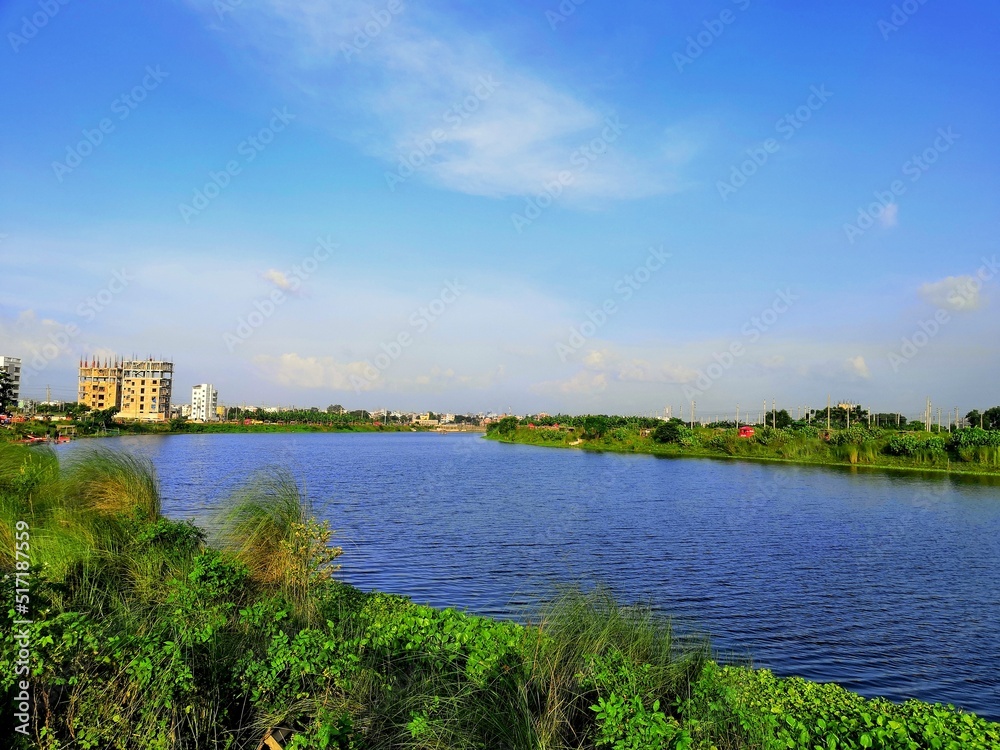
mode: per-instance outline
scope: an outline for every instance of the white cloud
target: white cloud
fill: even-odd
[[[296,353],[286,353],[277,356],[261,355],[254,358],[255,363],[267,379],[285,386],[313,389],[326,388],[336,390],[357,390],[367,391],[376,388],[379,383],[378,379],[370,380],[364,376],[372,371],[367,363],[358,361],[340,363],[332,357],[301,356]]]
[[[853,376],[864,379],[869,379],[871,375],[869,368],[863,356],[859,355],[847,359],[845,364],[848,373]]]
[[[262,274],[263,278],[280,289],[285,290],[290,290],[292,285],[285,273],[282,272],[276,269],[269,269]]]
[[[899,206],[895,203],[891,203],[879,214],[879,220],[882,226],[886,228],[896,227],[898,223],[898,216]]]
[[[919,294],[924,300],[938,308],[955,311],[969,311],[979,309],[983,303],[981,292],[981,282],[971,276],[950,276],[938,281],[924,284],[919,289]]]
[[[405,5],[399,14],[382,14],[383,23],[373,22],[373,7],[360,0],[317,0],[307,3],[272,0],[258,5],[245,4],[227,14],[216,27],[239,46],[249,47],[250,57],[288,93],[313,112],[308,119],[326,124],[341,137],[348,137],[386,164],[387,174],[395,170],[401,158],[417,151],[423,142],[426,156],[417,173],[437,185],[464,193],[496,197],[539,193],[563,171],[573,172],[573,183],[564,191],[567,198],[633,198],[676,188],[675,170],[694,155],[693,143],[681,134],[666,131],[664,141],[639,159],[628,157],[629,125],[612,147],[581,169],[573,164],[575,152],[601,135],[610,110],[601,104],[588,103],[540,75],[508,61],[487,37],[457,26],[424,7]],[[190,4],[215,19],[214,3],[207,0],[188,0]],[[444,136],[431,138],[436,129]]]
[[[564,394],[591,394],[603,392],[607,389],[608,379],[606,373],[595,373],[582,370],[566,380],[547,381],[535,384],[530,388],[533,392],[541,394],[559,393]]]

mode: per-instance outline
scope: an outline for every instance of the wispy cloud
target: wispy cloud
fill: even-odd
[[[357,0],[316,0],[307,3],[273,0],[254,5],[242,4],[216,23],[215,3],[208,0],[187,0],[214,22],[223,38],[246,50],[288,95],[298,95],[313,112],[313,120],[327,123],[392,169],[398,161],[427,143],[434,143],[420,174],[435,185],[465,193],[495,197],[537,193],[562,172],[571,170],[574,152],[598,136],[612,108],[602,103],[586,102],[545,76],[507,59],[489,38],[456,25],[424,7],[401,3],[397,14]],[[632,198],[672,189],[678,183],[671,172],[690,155],[690,144],[681,135],[668,133],[640,159],[629,155],[625,148],[639,148],[640,144],[618,145],[578,175],[566,198]],[[475,93],[487,80],[496,89],[485,99]]]
[[[272,284],[276,287],[282,290],[290,290],[293,286],[286,274],[276,269],[269,269],[261,275],[264,279]]]
[[[920,296],[927,302],[939,308],[954,311],[970,311],[978,309],[982,306],[983,300],[981,293],[982,284],[971,276],[950,276],[935,282],[925,283],[919,289]]]
[[[898,222],[899,206],[897,203],[890,203],[882,212],[879,217],[879,221],[884,228],[891,228],[897,226]]]
[[[847,359],[845,364],[848,375],[863,379],[869,379],[871,375],[869,368],[863,356],[859,355]]]

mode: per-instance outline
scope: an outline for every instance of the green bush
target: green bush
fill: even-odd
[[[944,706],[913,701],[897,704],[881,699],[868,700],[837,685],[810,682],[800,678],[777,678],[770,671],[708,665],[696,698],[685,706],[685,714],[694,719],[721,715],[735,720],[734,725],[765,747],[811,750],[833,748],[848,750],[871,748],[890,750],[994,750],[1000,746],[1000,725]]]

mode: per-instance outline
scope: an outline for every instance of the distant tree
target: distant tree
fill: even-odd
[[[14,397],[14,389],[12,380],[10,374],[4,370],[0,370],[0,411],[5,413],[16,404]]]
[[[341,414],[345,409],[339,404],[328,405],[326,412],[329,414]]]
[[[678,421],[671,420],[671,421],[662,423],[655,429],[652,436],[654,441],[660,443],[676,443],[680,441],[682,424]]]
[[[989,409],[983,412],[983,425],[985,429],[996,430],[1000,430],[1000,405]]]
[[[780,429],[791,425],[793,421],[786,409],[782,409],[773,414],[773,426],[774,426]]]
[[[972,409],[965,417],[970,427],[979,427],[981,421],[982,415],[980,411],[976,409]]]
[[[518,424],[517,418],[513,416],[507,416],[496,422],[491,423],[487,429],[487,433],[497,433],[503,436],[508,436],[516,432]]]
[[[583,420],[582,426],[586,437],[595,439],[601,437],[606,433],[610,426],[608,417],[601,415],[588,415]]]

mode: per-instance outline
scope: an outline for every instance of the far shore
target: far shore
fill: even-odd
[[[650,439],[624,444],[620,444],[608,439],[580,440],[569,442],[546,442],[532,439],[533,435],[522,428],[512,435],[502,436],[494,432],[487,435],[487,439],[507,444],[527,445],[536,447],[573,449],[599,453],[604,452],[640,455],[650,455],[662,458],[688,458],[743,461],[757,463],[775,463],[779,464],[899,472],[945,476],[984,477],[1000,479],[1000,467],[950,461],[944,466],[918,464],[901,457],[882,456],[882,460],[871,462],[852,462],[831,457],[817,458],[800,457],[792,458],[773,455],[763,455],[731,454],[701,447],[687,447],[674,444],[659,444]]]

